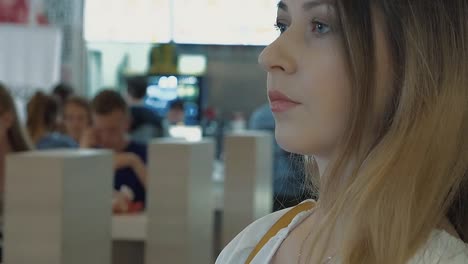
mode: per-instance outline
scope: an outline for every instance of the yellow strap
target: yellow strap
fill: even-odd
[[[302,212],[310,210],[315,206],[315,203],[311,201],[306,201],[296,206],[291,209],[278,220],[267,232],[258,243],[253,250],[247,259],[245,264],[249,264],[258,253],[269,240],[273,237],[282,229],[288,226],[297,215]]]

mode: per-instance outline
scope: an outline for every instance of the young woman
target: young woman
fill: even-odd
[[[257,263],[424,264],[446,263],[455,264],[468,263],[468,207],[468,2],[464,0],[362,0],[356,1],[336,0],[284,0],[278,3],[277,27],[282,34],[262,52],[259,60],[268,73],[268,94],[276,122],[276,139],[285,150],[306,155],[313,178],[319,178],[320,196],[317,201],[307,201],[292,209],[287,209],[262,218],[247,228],[228,245],[218,258],[217,263]]]
[[[63,109],[63,122],[66,134],[70,137],[75,140],[75,142],[79,143],[85,132],[85,131],[91,127],[91,108],[88,102],[85,98],[75,96],[66,100]]]
[[[45,94],[37,91],[27,104],[27,128],[30,136],[37,149],[43,150],[44,149],[67,148],[78,148],[78,143],[69,137],[57,132],[57,119],[59,112],[59,107],[58,103],[54,97]]]

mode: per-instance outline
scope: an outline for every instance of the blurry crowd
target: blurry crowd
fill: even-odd
[[[115,171],[113,209],[114,213],[129,213],[141,211],[145,206],[145,193],[147,177],[147,143],[150,139],[167,135],[168,125],[182,123],[184,119],[184,107],[183,102],[177,101],[171,102],[168,113],[166,118],[162,118],[148,108],[144,106],[143,101],[146,94],[146,83],[140,79],[136,78],[128,80],[127,92],[123,95],[111,89],[103,90],[90,100],[76,95],[72,87],[66,84],[60,84],[52,88],[51,94],[39,90],[30,98],[26,106],[26,119],[25,124],[20,123],[13,99],[6,86],[0,84],[0,188],[3,194],[3,189],[5,173],[5,156],[10,153],[33,150],[68,149],[91,148],[112,150],[114,154],[114,167]]]
[[[149,140],[159,137],[166,137],[170,126],[184,124],[184,101],[175,100],[169,103],[167,115],[162,117],[144,104],[147,86],[146,79],[139,77],[128,79],[126,92],[121,94],[113,89],[103,89],[91,100],[75,95],[72,87],[66,84],[60,84],[52,88],[50,93],[39,91],[32,96],[26,105],[26,119],[24,123],[20,122],[15,107],[14,101],[7,88],[0,84],[0,189],[3,194],[5,158],[8,153],[32,150],[68,149],[106,149],[114,151],[114,186],[113,211],[117,214],[138,212],[144,210],[147,179],[147,144]],[[291,154],[281,149],[274,139],[273,166],[273,211],[292,206],[311,196],[306,190],[304,182],[303,161],[301,156]],[[270,108],[268,104],[256,108],[248,123],[249,129],[274,132],[275,122]],[[204,126],[209,130],[210,126],[207,122]],[[244,125],[242,119],[237,126]]]

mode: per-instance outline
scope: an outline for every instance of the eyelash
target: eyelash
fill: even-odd
[[[286,31],[285,26],[286,28],[286,25],[280,22],[276,22],[274,25],[275,29],[280,32],[280,34],[284,33]]]
[[[314,19],[314,20],[311,21],[311,25],[313,26],[313,33],[315,33],[321,35],[329,33],[331,31],[330,26],[322,22],[318,21]],[[276,22],[274,26],[276,30],[280,32],[280,34],[283,34],[287,29],[287,25],[284,25],[286,24],[280,22]],[[327,32],[314,32],[315,29],[317,29],[317,27],[325,27],[329,28]]]

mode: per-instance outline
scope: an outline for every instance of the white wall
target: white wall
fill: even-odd
[[[55,27],[39,27],[23,25],[14,25],[2,24],[0,27],[0,57],[0,81],[4,83],[13,90],[14,95],[25,97],[32,94],[33,90],[40,88],[46,90],[48,90],[60,80],[60,62],[62,47],[62,34],[61,30]]]

